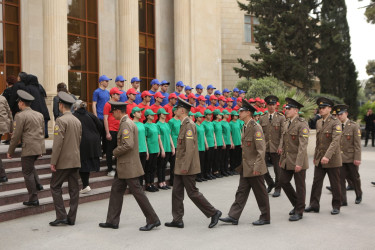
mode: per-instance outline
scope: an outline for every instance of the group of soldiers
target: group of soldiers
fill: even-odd
[[[244,123],[241,140],[242,154],[241,164],[236,170],[240,175],[239,185],[234,200],[227,217],[222,217],[222,212],[210,204],[196,186],[196,174],[200,173],[200,166],[197,142],[197,133],[196,124],[188,117],[193,105],[179,97],[176,106],[176,117],[182,121],[178,138],[172,195],[172,221],[164,224],[168,227],[183,228],[184,201],[184,188],[189,197],[210,221],[209,228],[214,227],[220,221],[237,225],[251,190],[253,190],[261,214],[258,220],[254,221],[252,225],[263,225],[270,224],[270,209],[268,193],[275,187],[274,197],[279,197],[282,188],[294,208],[289,212],[289,221],[301,221],[304,212],[320,212],[320,199],[324,177],[328,172],[332,193],[332,215],[340,213],[340,207],[347,205],[345,178],[350,180],[356,192],[355,204],[359,204],[362,199],[361,185],[358,170],[361,160],[360,132],[359,125],[348,119],[348,105],[335,105],[331,100],[321,97],[316,101],[322,118],[317,123],[316,149],[314,155],[314,177],[309,206],[305,209],[306,191],[306,171],[309,167],[307,151],[309,128],[307,122],[299,116],[299,111],[304,105],[291,98],[286,98],[285,115],[275,110],[278,100],[276,96],[271,95],[265,98],[269,112],[261,116],[258,124],[253,118],[256,108],[245,99],[242,100],[242,107],[238,109],[240,118]],[[56,119],[51,160],[51,191],[56,212],[56,219],[49,224],[53,226],[75,224],[79,198],[79,189],[80,145],[82,130],[80,122],[71,112],[71,107],[75,101],[72,96],[64,92],[59,92],[59,110],[63,115]],[[124,193],[128,186],[146,218],[146,226],[140,228],[141,231],[149,231],[162,224],[144,192],[138,178],[144,174],[139,156],[138,145],[138,130],[136,125],[127,115],[127,102],[110,102],[114,119],[121,121],[117,137],[117,146],[112,153],[117,159],[116,174],[112,185],[106,222],[98,224],[100,227],[118,229]],[[22,140],[22,168],[30,198],[24,205],[31,206],[38,206],[37,191],[43,189],[36,174],[34,164],[37,157],[45,153],[43,116],[30,108],[33,96],[22,90],[18,90],[20,112],[15,116],[12,137],[7,155],[10,159],[18,143]],[[70,200],[70,209],[67,214],[64,205],[61,188],[64,181],[68,181]],[[274,183],[267,169],[266,158],[270,158],[274,167],[276,179]],[[296,188],[290,184],[293,176]],[[331,114],[332,109],[336,112],[337,118]],[[266,188],[265,181],[269,184]]]

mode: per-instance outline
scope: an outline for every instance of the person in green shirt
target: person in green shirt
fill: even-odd
[[[198,141],[198,147],[200,162],[201,172],[197,175],[196,180],[198,182],[206,181],[208,180],[204,178],[205,172],[206,174],[205,167],[205,151],[209,148],[207,142],[205,135],[205,130],[204,125],[202,125],[203,120],[204,122],[204,115],[203,115],[199,112],[198,111],[195,115],[197,133]]]
[[[230,170],[233,175],[238,175],[238,174],[235,170],[241,163],[242,156],[241,139],[242,126],[243,126],[242,120],[239,120],[239,115],[237,111],[232,111],[231,114],[231,120],[229,124],[231,128],[231,134],[234,147],[230,151]]]
[[[205,119],[202,123],[203,127],[204,127],[206,140],[208,145],[208,149],[206,149],[205,156],[205,165],[204,163],[205,169],[204,178],[209,180],[216,179],[216,177],[212,174],[213,166],[215,162],[214,153],[214,151],[216,147],[216,140],[215,136],[213,123],[211,121],[212,117],[212,113],[213,112],[208,109],[204,110]]]
[[[223,167],[224,155],[224,150],[226,146],[223,135],[223,130],[220,121],[222,120],[223,116],[223,115],[219,109],[217,109],[213,111],[213,119],[214,131],[216,139],[216,147],[214,153],[215,162],[214,166],[213,173],[216,178],[221,178],[223,177],[220,172]]]
[[[165,108],[160,108],[157,112],[158,117],[156,125],[157,125],[159,132],[159,139],[158,137],[160,148],[161,154],[159,155],[157,165],[158,186],[159,189],[167,190],[171,188],[166,184],[165,179],[165,172],[167,163],[169,160],[170,156],[175,154],[175,149],[173,141],[171,135],[171,130],[169,125],[166,121],[166,116],[170,114],[163,109]]]
[[[229,169],[229,164],[230,150],[234,148],[234,146],[231,135],[231,128],[228,121],[230,116],[230,112],[227,110],[223,110],[223,120],[220,122],[222,127],[224,140],[226,146],[224,150],[223,162],[221,172],[222,175],[225,176],[233,175]]]
[[[171,130],[171,134],[174,146],[175,146],[175,150],[177,147],[177,140],[180,130],[181,124],[181,120],[176,117],[175,114],[176,108],[172,108],[173,116],[169,121],[168,123],[169,125]],[[169,158],[170,166],[170,174],[169,185],[172,186],[173,186],[174,174],[174,169],[176,157],[176,155],[174,154]]]
[[[132,118],[138,129],[138,136],[139,150],[139,154],[140,160],[144,171],[145,173],[146,167],[146,160],[147,160],[149,156],[147,147],[145,131],[145,126],[140,120],[142,117],[142,112],[145,108],[134,107],[131,112],[130,117]],[[141,187],[143,184],[144,176],[139,176]]]
[[[145,179],[146,183],[146,191],[153,192],[159,191],[154,182],[155,175],[157,167],[157,161],[160,154],[159,134],[159,130],[157,126],[153,121],[156,114],[151,109],[147,109],[144,114],[146,119],[144,124],[145,128],[145,133],[148,151],[149,153],[149,157],[146,163]]]

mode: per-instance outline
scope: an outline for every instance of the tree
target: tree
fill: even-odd
[[[248,4],[238,3],[240,8],[249,14],[253,15],[259,19],[259,25],[255,26],[255,32],[254,36],[257,43],[258,52],[250,56],[255,60],[251,61],[237,59],[241,66],[240,68],[234,68],[235,72],[241,77],[250,78],[260,78],[266,76],[273,76],[294,86],[302,86],[307,93],[312,84],[317,56],[316,51],[316,47],[318,43],[318,21],[317,9],[319,5],[318,0],[307,0],[303,1],[297,0],[247,0]]]
[[[367,80],[365,88],[365,93],[366,97],[370,99],[370,100],[374,100],[375,86],[375,60],[370,60],[366,66],[366,73],[371,77]]]
[[[357,97],[359,86],[357,80],[357,73],[354,63],[351,58],[351,46],[348,23],[346,17],[347,12],[345,0],[323,0],[322,3],[320,18],[321,22],[319,27],[320,33],[317,70],[316,72],[320,82],[322,92],[334,95],[344,99],[344,102],[350,106],[349,114],[350,112],[355,118],[358,113],[358,108]]]
[[[375,0],[371,0],[370,4],[364,7],[366,8],[365,15],[367,18],[367,22],[373,24],[375,24]],[[363,0],[358,0],[361,1]]]

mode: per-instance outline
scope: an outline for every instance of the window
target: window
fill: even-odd
[[[20,7],[19,0],[0,0],[0,92],[1,94],[6,87],[6,76],[11,75],[17,76],[21,69],[20,36]]]
[[[150,89],[150,81],[156,77],[156,67],[155,62],[156,58],[155,51],[155,11],[154,13],[155,5],[154,0],[138,0],[139,6],[139,52],[140,74],[141,80],[142,80],[140,88],[142,91]]]
[[[245,42],[251,43],[255,43],[254,35],[255,29],[254,31],[254,26],[259,25],[259,21],[258,18],[249,15],[245,15],[244,26]]]
[[[92,96],[94,91],[98,86],[99,69],[98,50],[98,13],[97,0],[68,0],[68,14],[67,18],[68,32],[68,62],[69,66],[68,75],[68,81],[69,91],[90,104],[92,101]]]

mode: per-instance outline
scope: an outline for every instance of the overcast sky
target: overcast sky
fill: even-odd
[[[375,60],[375,24],[368,24],[364,15],[365,10],[364,8],[358,9],[369,4],[370,0],[364,0],[360,2],[357,0],[346,0],[347,8],[347,20],[349,24],[351,39],[351,46],[352,58],[356,66],[356,70],[358,71],[358,80],[368,79],[369,77],[366,73],[366,67],[368,60]]]

